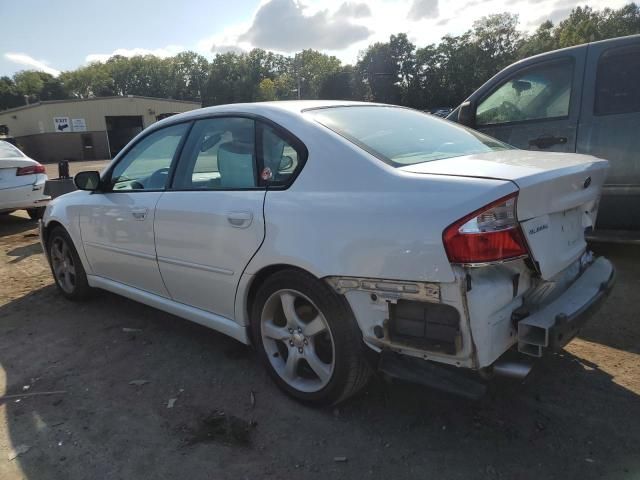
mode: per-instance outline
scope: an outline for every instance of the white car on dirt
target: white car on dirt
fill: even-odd
[[[47,179],[44,166],[27,156],[12,144],[0,139],[0,214],[8,214],[16,210],[26,210],[31,219],[39,219],[44,212],[46,204],[50,197],[44,194],[44,186]]]
[[[482,381],[494,374],[526,375],[530,359],[563,345],[574,337],[591,308],[599,304],[613,284],[614,269],[606,258],[595,259],[587,249],[583,234],[594,226],[600,193],[608,168],[607,162],[590,156],[522,151],[459,125],[408,108],[355,102],[298,101],[217,106],[178,115],[154,124],[132,140],[103,173],[85,171],[75,177],[79,191],[55,199],[48,207],[41,225],[41,238],[60,292],[71,300],[85,297],[93,287],[108,290],[218,330],[256,348],[275,382],[294,398],[314,404],[332,404],[348,398],[364,386],[373,370],[472,396],[481,394]]]

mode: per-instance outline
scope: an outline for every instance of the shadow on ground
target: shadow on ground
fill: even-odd
[[[249,349],[213,331],[104,292],[86,303],[74,304],[62,299],[52,287],[45,287],[0,308],[0,363],[6,375],[7,394],[20,393],[27,384],[30,392],[65,391],[60,394],[5,401],[9,434],[13,446],[29,445],[29,451],[17,458],[27,480],[106,478],[282,478],[286,477],[341,478],[636,478],[639,472],[640,400],[636,394],[614,383],[611,376],[590,363],[567,353],[545,358],[524,384],[495,383],[486,398],[476,403],[410,385],[390,385],[375,379],[364,394],[336,410],[312,410],[287,399],[273,385]],[[606,323],[608,307],[604,306],[599,320]],[[336,462],[333,457],[346,457],[346,462]],[[589,334],[597,342],[597,330]]]
[[[16,213],[4,214],[0,215],[0,238],[6,236],[22,233],[28,230],[32,230],[37,225],[37,221],[32,220],[25,216],[22,216]]]

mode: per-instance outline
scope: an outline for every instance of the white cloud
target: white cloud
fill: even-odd
[[[37,60],[30,56],[26,54],[18,53],[5,53],[4,56],[6,59],[13,62],[35,70],[42,71],[56,77],[62,72],[52,67],[48,66],[46,62]]]
[[[307,13],[307,8],[294,0],[270,0],[260,6],[255,14],[250,28],[241,35],[237,40],[263,48],[286,52],[292,52],[308,48],[332,50],[341,50],[359,41],[366,39],[372,33],[367,26],[351,21],[354,19],[368,16],[370,11],[366,4],[344,3],[336,10],[332,12],[328,9],[324,9]]]
[[[132,56],[150,54],[165,58],[185,50],[193,50],[210,58],[217,53],[248,51],[258,47],[289,54],[305,48],[313,48],[333,54],[346,63],[355,63],[359,54],[372,43],[388,41],[390,34],[407,33],[411,41],[419,47],[438,42],[445,35],[458,35],[470,29],[475,20],[493,13],[509,12],[519,15],[521,31],[534,31],[545,18],[557,20],[569,13],[571,6],[582,0],[448,0],[444,2],[433,0],[305,0],[303,4],[298,0],[263,0],[252,16],[241,22],[225,26],[223,29],[203,38],[194,45],[184,47],[175,45],[154,49],[135,48],[127,49],[118,49],[110,53],[87,55],[86,61],[104,61],[114,55]],[[590,6],[595,9],[622,7],[629,0],[590,0]]]
[[[426,18],[439,18],[439,11],[438,0],[414,0],[410,10],[409,11],[407,18],[411,20],[420,20]]]
[[[98,62],[105,62],[110,58],[114,56],[121,56],[128,57],[150,55],[156,56],[160,58],[166,58],[177,54],[185,50],[184,47],[176,45],[170,45],[163,48],[152,49],[138,48],[127,49],[123,48],[117,49],[110,53],[104,54],[90,54],[86,56],[85,60],[87,63]]]

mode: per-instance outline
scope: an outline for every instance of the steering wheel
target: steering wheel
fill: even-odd
[[[169,168],[165,167],[158,170],[151,174],[146,183],[147,185],[146,189],[159,189],[165,187],[168,176]]]

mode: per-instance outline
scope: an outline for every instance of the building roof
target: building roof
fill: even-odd
[[[125,96],[110,96],[94,97],[85,99],[79,98],[75,98],[56,100],[41,101],[34,103],[4,110],[0,110],[0,114],[3,114],[38,107],[44,105],[66,103],[88,102],[102,100],[110,100],[131,98],[136,99],[159,101],[164,101],[168,102],[201,105],[201,102],[164,98],[143,96],[131,95]]]

